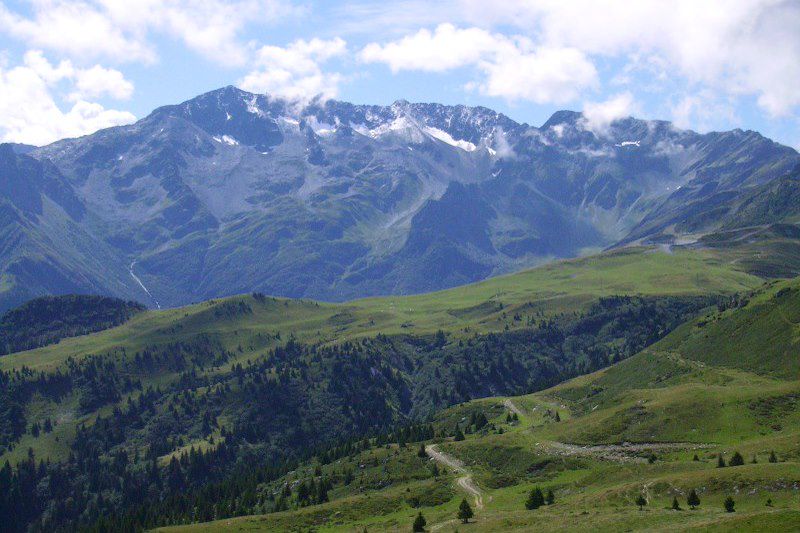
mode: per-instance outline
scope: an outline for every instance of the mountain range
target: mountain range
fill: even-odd
[[[699,133],[679,129],[667,122],[624,118],[599,129],[580,113],[559,111],[540,127],[522,124],[487,108],[398,102],[388,106],[357,105],[334,100],[295,103],[226,86],[178,105],[162,106],[140,121],[42,147],[0,145],[0,310],[42,294],[95,293],[139,301],[151,307],[171,307],[211,298],[254,291],[283,296],[338,301],[374,295],[416,293],[461,285],[559,258],[574,257],[612,247],[644,243],[695,244],[715,232],[796,220],[800,179],[800,154],[751,131]]]

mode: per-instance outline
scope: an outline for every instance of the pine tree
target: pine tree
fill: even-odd
[[[547,505],[552,505],[554,502],[554,494],[551,488],[547,493],[546,500]]]
[[[687,504],[689,505],[691,509],[695,509],[696,507],[700,505],[700,500],[695,490],[693,489],[692,489],[689,494],[687,498]]]
[[[415,533],[425,532],[426,520],[421,512],[419,512],[413,523],[412,530]]]
[[[768,498],[766,502],[766,506],[768,507],[772,507],[773,506],[773,502],[772,502],[771,498]]]
[[[730,466],[740,466],[744,465],[744,460],[742,455],[738,452],[738,451],[734,453],[728,464]]]
[[[724,507],[726,511],[726,512],[731,513],[735,512],[735,503],[732,497],[728,496],[724,502]]]
[[[465,437],[460,428],[458,425],[456,425],[454,435],[454,441],[461,441],[465,440]]]
[[[769,460],[768,458],[769,463],[778,463],[776,455],[774,451],[771,451],[770,453]]]
[[[418,457],[422,458],[426,458],[427,456],[427,452],[426,452],[424,444],[420,444],[420,447],[417,453]]]
[[[639,508],[640,511],[644,509],[642,508],[647,505],[647,501],[644,496],[640,494],[637,498],[636,497],[635,503]]]
[[[525,505],[526,509],[531,510],[535,510],[544,505],[544,496],[540,488],[536,487],[530,493]]]
[[[561,420],[558,410],[557,412],[556,410],[555,415],[555,422],[560,422]]]
[[[466,499],[463,499],[459,507],[458,515],[457,516],[464,524],[468,523],[470,518],[474,517],[474,514],[469,504]]]
[[[693,459],[693,461],[698,461],[700,460],[697,454],[694,454]]]
[[[717,467],[720,468],[722,468],[726,466],[725,461],[722,454],[719,454],[718,457]]]
[[[677,497],[674,497],[673,500],[672,505],[672,509],[677,511],[681,510]]]

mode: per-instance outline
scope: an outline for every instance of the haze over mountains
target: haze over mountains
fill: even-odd
[[[152,306],[174,306],[209,298],[253,291],[285,296],[337,300],[373,295],[414,293],[450,287],[540,263],[617,245],[642,242],[685,243],[719,229],[782,222],[798,210],[775,204],[797,195],[798,153],[748,130],[703,134],[677,129],[667,122],[626,119],[598,126],[579,113],[559,111],[540,127],[529,126],[486,108],[397,102],[389,106],[356,105],[332,100],[303,106],[227,87],[177,105],[163,107],[136,123],[34,149],[8,145],[0,146],[0,310],[38,295],[89,292],[135,299]]]

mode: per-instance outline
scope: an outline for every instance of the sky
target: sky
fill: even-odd
[[[754,130],[800,150],[800,0],[503,0],[377,1],[225,0],[34,0],[29,2],[0,0],[0,141],[40,145],[141,119],[158,106],[177,103],[226,85],[301,102],[319,96],[367,104],[387,104],[399,100],[487,106],[520,121],[539,126],[560,108],[581,111],[601,125],[626,116],[673,121],[677,126],[703,132],[738,128]]]

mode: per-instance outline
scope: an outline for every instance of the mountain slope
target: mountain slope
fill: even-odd
[[[0,506],[22,507],[16,527],[42,518],[42,528],[91,523],[102,514],[136,513],[138,506],[157,512],[156,502],[168,502],[186,492],[181,477],[202,491],[230,481],[239,468],[281,468],[340,441],[388,431],[426,417],[440,408],[480,396],[536,390],[627,357],[665,334],[686,318],[735,291],[755,287],[762,282],[701,251],[658,252],[652,249],[630,249],[544,267],[458,289],[424,295],[373,299],[336,304],[274,299],[258,293],[169,310],[142,312],[115,328],[0,357],[0,436],[5,458],[15,465],[13,483],[39,487],[43,475],[55,481],[36,495],[14,491]],[[186,451],[198,462],[180,475],[170,463]],[[69,493],[75,504],[62,508],[60,495]],[[85,487],[104,487],[102,501]],[[124,491],[115,483],[124,478]]]
[[[115,251],[86,228],[93,217],[70,184],[58,170],[48,161],[41,162],[28,156],[16,154],[11,145],[0,145],[0,270],[2,274],[0,286],[0,309],[6,309],[39,295],[74,293],[118,294],[132,298],[139,293],[130,286],[127,270]]]
[[[431,529],[477,528],[489,531],[587,531],[793,531],[800,516],[796,503],[800,472],[800,418],[797,406],[800,395],[795,347],[800,337],[796,325],[800,317],[800,282],[796,280],[764,286],[745,297],[734,298],[679,327],[662,340],[618,364],[528,396],[475,400],[444,411],[432,420],[433,437],[419,430],[376,439],[334,455],[324,454],[258,484],[255,511],[272,510],[279,501],[279,512],[163,528],[167,531],[194,532],[236,530],[275,531],[313,527],[324,532],[357,530],[405,531],[421,510]],[[473,492],[457,482],[466,475],[481,492],[481,506],[474,506],[473,526],[460,525],[455,517],[462,497],[472,499]],[[437,442],[435,450],[459,467],[432,469],[431,460],[419,456],[417,442]],[[326,482],[330,502],[303,502],[299,485]],[[524,506],[533,488],[553,492],[554,503],[530,511]],[[693,489],[699,496],[698,508],[690,508],[686,498]],[[735,513],[726,512],[722,502],[729,496],[735,500]],[[339,472],[364,472],[348,482]],[[634,503],[639,496],[646,498],[643,511]],[[735,465],[734,456],[739,453],[744,464]],[[738,335],[752,335],[753,341],[742,340]],[[462,437],[452,439],[456,426]],[[717,467],[720,456],[728,466]],[[420,498],[422,490],[433,497]]]
[[[160,108],[139,122],[33,150],[29,154],[56,167],[86,212],[76,233],[90,235],[104,255],[103,268],[85,251],[77,250],[71,271],[84,272],[96,286],[113,277],[119,281],[105,293],[167,306],[255,290],[271,294],[338,301],[370,295],[405,294],[450,287],[559,258],[574,257],[619,243],[692,241],[725,225],[727,216],[753,192],[785,175],[800,159],[795,151],[748,131],[701,134],[679,130],[666,122],[623,119],[601,132],[591,132],[581,113],[558,112],[540,128],[520,124],[487,108],[398,102],[388,106],[356,105],[338,101],[312,102],[304,106],[227,87],[176,105]],[[130,267],[137,280],[117,267]]]

